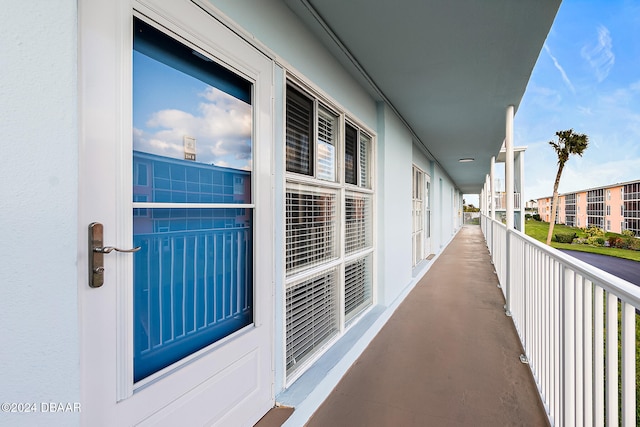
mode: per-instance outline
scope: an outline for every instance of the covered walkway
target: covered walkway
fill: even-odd
[[[520,362],[521,347],[513,323],[505,314],[503,297],[479,226],[464,226],[423,278],[309,421],[308,426],[521,426],[546,426],[548,422],[528,366]]]

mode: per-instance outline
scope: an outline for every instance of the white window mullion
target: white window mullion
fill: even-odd
[[[345,190],[343,187],[340,192],[341,205],[340,226],[340,253],[341,267],[339,273],[341,278],[344,277],[345,272],[344,268],[345,248],[346,219],[345,196]],[[345,303],[345,286],[344,281],[341,280],[339,288],[340,325],[340,329],[343,333],[346,324]]]

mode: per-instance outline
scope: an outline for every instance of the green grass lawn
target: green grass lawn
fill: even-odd
[[[636,261],[640,261],[640,251],[629,250],[625,249],[604,247],[598,247],[581,244],[575,244],[559,243],[552,239],[551,246],[558,249],[565,249],[599,254],[617,257]],[[549,227],[549,223],[532,220],[526,220],[525,227],[525,233],[529,236],[545,244]],[[575,232],[579,237],[586,237],[584,232],[579,228],[558,224],[554,226],[554,235],[557,233],[571,233]],[[605,233],[605,240],[612,236],[620,236],[619,234],[613,233]]]

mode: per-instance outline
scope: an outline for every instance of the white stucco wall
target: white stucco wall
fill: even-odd
[[[78,151],[76,77],[76,0],[24,2],[1,0],[2,22],[0,29],[0,139],[2,148],[0,158],[0,344],[0,402],[36,403],[39,412],[43,402],[79,402],[78,310],[77,293],[77,155]],[[60,414],[42,413],[18,414],[1,412],[0,425],[73,425],[79,423],[79,414]]]
[[[451,239],[455,233],[456,229],[455,224],[455,216],[457,214],[453,209],[452,189],[454,189],[452,182],[444,172],[438,165],[434,165],[432,180],[432,228],[432,252],[439,252]]]
[[[264,45],[286,63],[285,67],[294,69],[329,96],[336,101],[352,115],[369,127],[375,129],[376,111],[375,103],[314,36],[307,29],[293,12],[280,0],[239,1],[235,0],[209,0],[215,7],[258,41]]]
[[[378,104],[380,128],[378,138],[379,189],[378,202],[378,264],[380,269],[378,277],[383,281],[380,287],[379,302],[387,306],[394,301],[412,280],[412,136],[393,112],[382,104]]]

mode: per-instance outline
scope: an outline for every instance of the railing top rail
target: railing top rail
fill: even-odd
[[[491,219],[490,217],[486,217],[487,219],[499,227],[505,229],[506,231],[506,225],[501,222],[500,222],[496,220]]]
[[[241,231],[248,231],[252,228],[248,226],[221,227],[201,229],[189,230],[164,231],[141,233],[136,233],[135,236],[139,238],[144,237],[164,237],[197,236],[212,234],[212,233],[219,234]]]
[[[584,277],[601,287],[608,292],[612,293],[622,300],[631,304],[636,308],[640,308],[640,287],[593,266],[536,240],[515,229],[508,232],[540,251],[559,262],[565,268],[569,268]],[[504,225],[496,221],[486,217],[491,221],[500,225]]]

